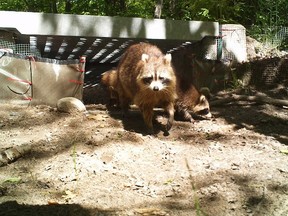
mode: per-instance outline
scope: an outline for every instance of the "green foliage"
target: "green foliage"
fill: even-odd
[[[276,26],[288,26],[287,12],[288,8],[287,0],[217,0],[199,0],[195,1],[187,0],[163,0],[162,14],[161,18],[167,19],[186,20],[217,21],[221,23],[239,23],[245,26],[261,26],[264,28]],[[75,0],[1,0],[0,6],[0,10],[19,11],[41,12],[50,13],[63,13],[92,15],[115,16],[140,17],[145,18],[153,18],[155,8],[156,0],[81,0],[83,1]],[[263,32],[264,35],[275,30],[268,29],[267,32]],[[257,28],[252,30],[257,33]]]
[[[238,23],[244,25],[248,30],[248,34],[259,41],[269,44],[277,48],[288,49],[287,35],[280,39],[274,39],[281,30],[281,26],[288,26],[287,12],[288,8],[287,0],[217,0],[199,0],[195,1],[187,0],[163,0],[161,18],[165,19],[188,20],[213,21],[217,21],[221,23]],[[42,12],[47,13],[63,13],[89,15],[114,16],[132,17],[153,18],[155,7],[157,0],[78,0],[1,0],[0,6],[0,10],[17,11]]]
[[[155,5],[154,1],[146,1],[132,0],[128,0],[127,9],[127,16],[132,17],[152,18],[153,18],[154,7]],[[125,14],[124,15],[125,17]]]
[[[257,0],[257,7],[258,9],[255,13],[255,22],[248,28],[248,32],[252,37],[261,42],[265,44],[265,46],[271,49],[278,48],[283,49],[287,49],[287,39],[288,35],[281,32],[283,27],[281,26],[287,26],[288,24],[286,16],[283,14],[287,13],[288,9],[287,3],[283,0],[269,1],[271,0]]]
[[[16,1],[10,0],[2,0],[0,4],[0,10],[17,11],[26,11],[25,9],[25,5],[24,1],[19,1],[21,0]]]

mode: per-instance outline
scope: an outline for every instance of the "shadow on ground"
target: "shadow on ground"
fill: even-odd
[[[9,201],[4,203],[0,204],[0,216],[49,216],[53,215],[66,216],[79,216],[100,215],[107,216],[111,215],[115,215],[115,211],[106,210],[94,209],[86,209],[77,204],[68,204],[46,205],[30,205],[20,204],[15,201]]]
[[[251,106],[247,106],[243,107],[239,106],[219,107],[213,107],[211,108],[215,113],[216,118],[221,117],[225,119],[229,124],[234,124],[236,129],[246,128],[246,129],[254,131],[267,136],[272,136],[280,142],[288,146],[287,125],[288,127],[287,114],[287,110],[282,109],[271,105],[253,105]],[[269,111],[267,114],[267,109]]]

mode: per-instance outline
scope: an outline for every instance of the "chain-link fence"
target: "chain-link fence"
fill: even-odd
[[[247,27],[247,30],[250,36],[263,44],[268,47],[275,48],[288,52],[288,27],[282,26],[259,26],[253,25],[255,26],[251,26]]]
[[[275,34],[275,38],[273,39],[274,43],[279,44],[279,48],[288,52],[288,27],[280,27],[279,31]]]

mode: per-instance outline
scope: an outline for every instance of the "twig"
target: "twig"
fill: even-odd
[[[31,145],[29,144],[23,144],[20,146],[18,146],[7,149],[0,152],[0,167],[8,164],[15,161],[29,152],[30,152],[31,148]]]

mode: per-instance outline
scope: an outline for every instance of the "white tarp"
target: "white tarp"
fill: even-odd
[[[0,52],[0,99],[1,103],[32,104],[34,105],[41,104],[49,105],[54,107],[59,99],[65,97],[75,97],[82,100],[83,92],[84,72],[85,60],[69,60],[67,61],[61,60],[43,59],[24,56],[20,56],[5,52]]]

